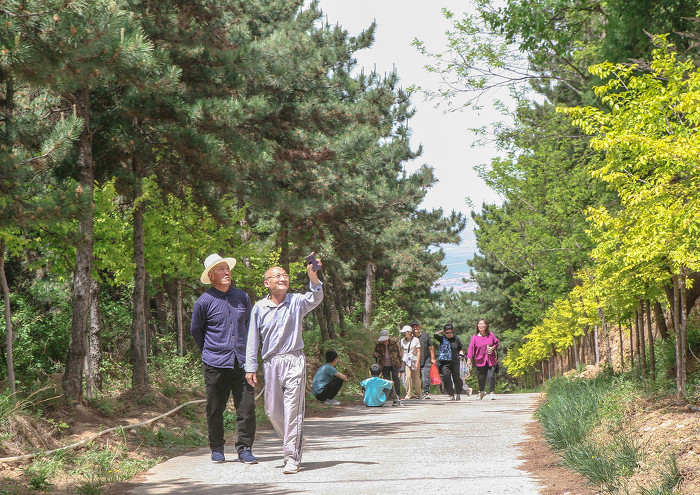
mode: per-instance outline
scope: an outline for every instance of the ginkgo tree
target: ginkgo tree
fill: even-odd
[[[686,316],[697,298],[692,282],[700,268],[699,242],[700,224],[700,197],[697,192],[700,185],[700,136],[697,127],[700,117],[700,72],[690,60],[681,61],[662,35],[654,39],[656,44],[649,72],[641,73],[639,66],[604,63],[591,67],[590,72],[604,81],[595,91],[606,110],[589,107],[559,109],[571,117],[574,124],[592,137],[590,146],[605,153],[605,161],[592,173],[613,187],[619,196],[620,206],[616,212],[601,208],[590,216],[593,222],[606,227],[606,236],[615,241],[626,266],[649,271],[649,276],[673,286],[670,299],[676,333],[677,383],[679,395],[684,392],[687,349]]]

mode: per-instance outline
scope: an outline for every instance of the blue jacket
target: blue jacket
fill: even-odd
[[[245,291],[231,287],[226,293],[212,287],[199,297],[194,306],[192,317],[190,332],[202,353],[202,361],[210,366],[225,368],[243,367],[245,363],[246,346],[252,305],[249,297]]]

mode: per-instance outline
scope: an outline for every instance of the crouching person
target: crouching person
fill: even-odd
[[[312,392],[318,401],[320,401],[327,405],[339,405],[340,403],[335,397],[347,379],[346,375],[338,371],[335,367],[338,361],[338,356],[336,351],[330,350],[325,353],[326,363],[321,366],[314,376],[312,386]]]

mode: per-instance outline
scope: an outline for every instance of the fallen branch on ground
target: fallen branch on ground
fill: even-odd
[[[104,430],[90,437],[70,445],[49,451],[12,457],[0,458],[0,463],[4,463],[9,462],[29,459],[44,455],[49,455],[57,452],[74,448],[89,442],[108,433],[116,431],[122,431],[147,425],[172,414],[178,410],[188,405],[203,403],[207,401],[204,399],[190,401],[156,417],[140,423],[129,425],[118,426]]]

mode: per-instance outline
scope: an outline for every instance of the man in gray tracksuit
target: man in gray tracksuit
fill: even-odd
[[[257,357],[259,349],[263,361],[265,410],[274,429],[283,440],[284,462],[284,474],[294,474],[298,472],[302,456],[303,424],[305,402],[306,362],[303,351],[302,324],[303,317],[320,304],[323,299],[322,285],[311,263],[306,269],[310,282],[310,292],[303,294],[288,294],[289,276],[282,267],[272,267],[265,272],[264,285],[269,289],[269,295],[255,304],[252,310],[248,335],[245,364],[246,378],[253,387],[257,382]]]

